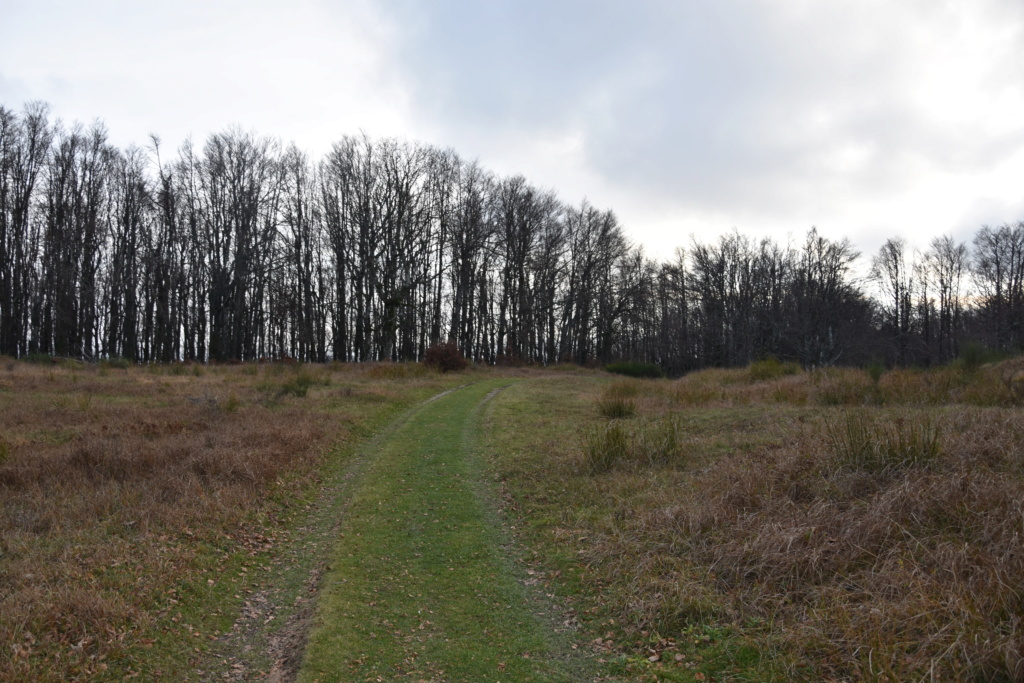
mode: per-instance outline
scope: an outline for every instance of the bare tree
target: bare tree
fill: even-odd
[[[1014,225],[1006,224],[994,229],[984,225],[974,237],[974,256],[972,262],[972,275],[979,297],[979,306],[985,340],[996,348],[1014,350],[1024,347],[1024,256],[1024,221]]]
[[[923,266],[923,275],[931,290],[938,293],[937,361],[941,363],[949,361],[958,355],[958,345],[963,323],[963,280],[968,264],[968,253],[966,245],[957,242],[950,236],[941,236],[933,239],[922,260]]]
[[[31,210],[39,178],[44,172],[49,159],[53,130],[49,122],[49,107],[37,101],[25,106],[21,117],[0,106],[0,353],[19,357],[29,352],[30,306],[34,295],[35,265],[40,237],[38,223],[32,220]]]
[[[912,318],[912,294],[913,288],[912,265],[907,263],[906,253],[906,240],[897,237],[888,239],[872,260],[870,275],[880,290],[887,323],[893,343],[894,360],[898,363],[906,362],[910,337]]]

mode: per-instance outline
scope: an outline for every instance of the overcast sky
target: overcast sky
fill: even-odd
[[[401,137],[449,147],[501,174],[519,173],[574,204],[586,197],[598,207],[615,209],[631,237],[655,257],[735,228],[749,235],[799,239],[813,224],[829,237],[848,237],[868,255],[888,237],[900,234],[919,247],[941,233],[967,240],[980,225],[1024,220],[1024,3],[1020,0],[344,0],[177,0],[173,3],[114,0],[0,0],[0,104],[17,109],[30,100],[46,100],[64,121],[103,119],[117,145],[146,144],[149,132],[160,134],[166,150],[234,124],[292,142],[318,156],[345,133]]]

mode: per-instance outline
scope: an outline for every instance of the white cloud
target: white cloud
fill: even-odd
[[[0,31],[0,63],[12,65],[7,76],[31,85],[27,97],[50,101],[56,114],[68,119],[104,118],[116,142],[143,142],[150,131],[159,133],[166,143],[177,145],[189,133],[201,141],[208,133],[235,124],[299,142],[303,146],[321,151],[343,134],[365,129],[372,134],[396,134],[406,130],[409,117],[403,90],[385,58],[393,38],[388,25],[377,18],[372,4],[349,1],[341,12],[315,2],[272,3],[268,0],[207,2],[188,0],[174,3],[100,2],[42,2]],[[0,97],[9,106],[17,106],[27,95],[0,84]]]
[[[502,173],[521,173],[573,203],[583,198],[617,211],[634,237],[662,255],[694,233],[706,238],[735,227],[755,235],[801,235],[813,224],[832,237],[848,235],[867,253],[894,233],[908,237],[974,230],[976,223],[1021,219],[1024,200],[1024,6],[1017,0],[725,0],[680,3],[674,0],[491,0],[352,0],[341,5],[321,0],[300,0],[286,6],[269,0],[141,3],[122,0],[9,3],[0,34],[0,103],[14,107],[31,98],[46,99],[64,119],[105,119],[116,143],[143,142],[152,130],[169,146],[235,124],[321,151],[343,134],[395,135],[445,145]]]

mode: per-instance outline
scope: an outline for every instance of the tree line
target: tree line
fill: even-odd
[[[102,123],[63,125],[43,103],[30,103],[19,112],[0,106],[0,353],[17,357],[38,354],[91,359],[118,357],[144,362],[251,360],[276,356],[315,361],[418,360],[433,344],[452,342],[477,363],[599,363],[625,359],[658,363],[671,375],[706,366],[738,366],[769,355],[811,366],[881,359],[900,364],[940,363],[953,358],[966,340],[1009,351],[1024,347],[1024,222],[980,228],[969,246],[941,236],[923,253],[914,253],[894,237],[873,258],[869,281],[857,280],[852,267],[859,256],[847,239],[830,240],[813,229],[794,244],[751,239],[735,231],[709,243],[695,240],[668,260],[653,260],[629,240],[614,212],[584,202],[572,206],[520,176],[499,176],[445,148],[393,139],[345,136],[319,160],[282,141],[235,128],[210,135],[200,149],[188,140],[169,156],[154,135],[147,148],[113,146]]]

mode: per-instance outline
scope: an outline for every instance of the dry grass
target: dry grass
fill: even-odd
[[[637,418],[629,423],[603,423],[596,416],[580,427],[579,447],[558,449],[550,436],[542,474],[509,474],[531,483],[519,493],[531,497],[523,506],[560,508],[555,536],[572,545],[592,574],[591,583],[618,623],[629,624],[625,638],[685,640],[696,624],[729,631],[745,642],[755,638],[762,659],[787,678],[818,680],[1023,680],[1024,668],[1024,415],[999,380],[999,366],[966,377],[949,369],[889,372],[880,377],[877,395],[871,377],[863,370],[833,370],[752,381],[745,371],[707,371],[662,384],[637,401]],[[636,457],[638,440],[670,421],[678,425],[679,460]],[[582,394],[581,415],[602,396]]]
[[[197,587],[190,607],[201,610],[205,585],[215,583],[217,562],[249,547],[262,546],[268,532],[265,517],[313,484],[327,447],[345,437],[346,425],[358,424],[359,405],[398,400],[402,387],[373,379],[372,369],[342,366],[304,368],[277,365],[133,367],[11,363],[0,369],[0,618],[0,680],[69,679],[101,675],[111,667],[126,673],[125,656],[152,642],[151,638],[184,606],[183,587]]]
[[[671,557],[691,565],[678,573],[675,591],[679,603],[666,620],[665,607],[641,607],[635,618],[662,628],[708,612],[707,591],[713,586],[720,612],[739,622],[753,618],[772,624],[773,633],[801,660],[817,662],[819,673],[900,681],[928,676],[1018,680],[1024,675],[1024,591],[1024,538],[1019,527],[1024,509],[1024,481],[1021,477],[1022,424],[1020,408],[969,408],[962,405],[942,409],[862,408],[790,426],[790,439],[775,447],[740,451],[719,459],[690,481],[686,494],[646,502],[630,535],[651,539],[649,560],[672,547]],[[816,402],[826,404],[940,404],[954,399],[984,405],[1011,403],[993,371],[969,381],[944,369],[930,372],[896,371],[882,377],[875,396],[870,379],[844,370],[798,380],[782,379],[761,401]],[[608,547],[600,551],[615,556],[622,547]],[[755,399],[735,388],[744,403]]]
[[[1005,406],[1020,405],[1024,396],[1014,385],[1012,369],[1022,366],[1021,360],[1011,360],[969,372],[958,366],[948,366],[929,370],[897,369],[879,374],[855,368],[825,368],[807,372],[797,371],[793,366],[763,361],[744,369],[711,369],[692,373],[673,383],[671,390],[676,401],[684,405],[734,406],[755,403],[784,403],[796,405],[839,406],[884,405],[935,405],[958,404],[981,406]]]
[[[648,498],[628,535],[648,539],[645,562],[664,554],[688,566],[679,569],[676,593],[706,594],[713,586],[720,611],[738,622],[755,618],[772,624],[774,635],[802,660],[816,662],[821,673],[862,677],[887,674],[894,680],[905,680],[939,672],[940,677],[1017,680],[1024,674],[1024,633],[1021,629],[1024,550],[1019,524],[1024,508],[1024,484],[1020,476],[1021,423],[1018,411],[991,410],[946,415],[953,425],[941,435],[945,453],[928,467],[848,467],[848,455],[833,451],[828,437],[810,430],[789,446],[724,456],[693,479],[686,495]],[[664,619],[664,608],[641,607],[633,618],[656,628],[678,628],[680,623]],[[597,551],[615,557],[624,548],[614,543]],[[692,618],[693,608],[675,609],[676,617]],[[924,419],[911,413],[904,420]]]
[[[647,422],[631,427],[615,422],[594,428],[588,435],[584,449],[584,459],[587,472],[598,474],[619,468],[647,468],[671,464],[680,466],[684,463],[685,453],[681,439],[681,429],[679,421],[670,418]]]

